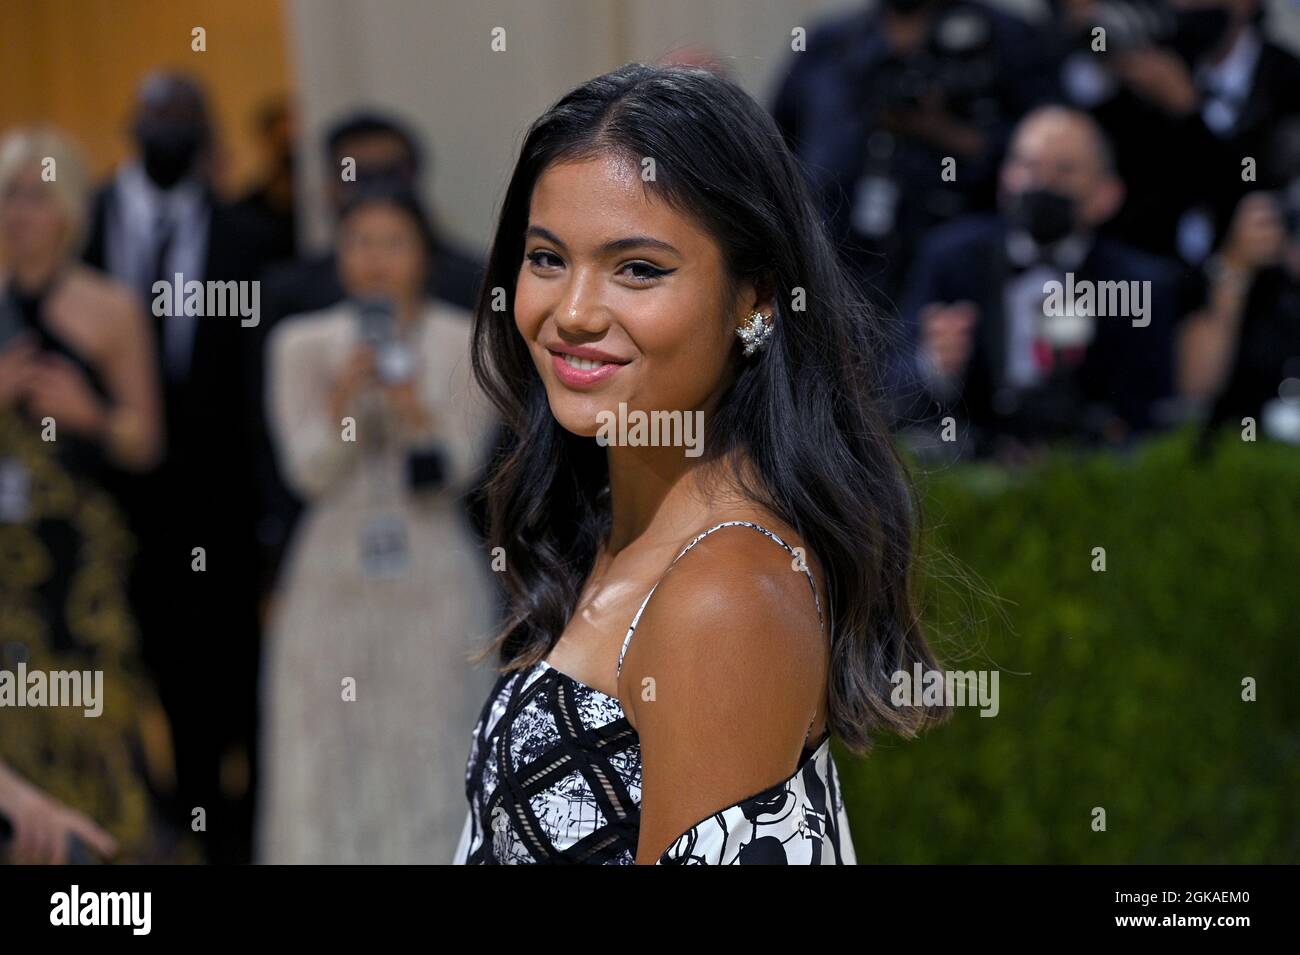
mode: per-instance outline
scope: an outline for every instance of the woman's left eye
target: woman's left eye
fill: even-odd
[[[670,274],[675,270],[658,268],[645,261],[628,262],[621,271],[637,282],[648,283]]]

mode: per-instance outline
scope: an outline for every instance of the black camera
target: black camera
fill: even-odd
[[[927,96],[937,96],[951,113],[968,116],[977,110],[976,103],[988,95],[996,80],[997,66],[993,42],[993,27],[987,15],[973,7],[949,7],[944,3],[938,7],[924,44],[917,52],[905,57],[893,57],[879,64],[874,75],[864,84],[870,113],[900,109],[916,109]]]
[[[415,370],[415,356],[399,335],[396,313],[392,303],[385,299],[371,298],[358,301],[362,340],[374,350],[377,378],[385,385],[401,384],[411,377]]]

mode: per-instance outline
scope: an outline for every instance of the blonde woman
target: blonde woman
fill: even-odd
[[[133,294],[77,262],[88,198],[82,168],[72,147],[54,132],[15,131],[0,142],[0,653],[5,671],[102,671],[102,712],[89,720],[80,708],[45,706],[7,710],[0,742],[0,813],[6,817],[16,862],[66,862],[73,836],[97,855],[139,860],[171,858],[160,838],[146,781],[147,756],[160,780],[168,770],[165,727],[138,659],[136,626],[127,605],[126,586],[135,547],[115,500],[104,488],[113,472],[146,470],[159,459],[160,428],[150,329]]]

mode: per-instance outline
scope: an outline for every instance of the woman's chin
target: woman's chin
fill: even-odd
[[[567,431],[577,437],[586,438],[594,438],[597,433],[597,427],[593,425],[592,427],[579,429],[567,426],[561,423],[561,426]]]
[[[576,436],[589,438],[597,436],[602,426],[602,422],[611,416],[617,416],[617,401],[611,409],[609,400],[580,396],[566,390],[564,394],[552,396],[550,403],[551,412],[558,424],[567,431]]]

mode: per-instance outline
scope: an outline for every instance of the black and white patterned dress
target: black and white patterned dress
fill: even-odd
[[[474,730],[466,772],[466,789],[470,807],[455,858],[456,864],[571,863],[632,865],[636,861],[642,776],[639,740],[618,699],[580,682],[542,661],[529,668],[499,676]],[[817,745],[806,745],[793,775],[698,822],[675,840],[658,860],[659,864],[856,864],[847,817],[827,732]],[[758,531],[794,554],[794,550],[771,531],[748,521],[726,521],[698,534],[674,560],[674,564],[704,537],[726,526],[746,526]],[[618,670],[646,605],[655,591],[652,587],[629,627],[619,656]],[[815,601],[817,594],[811,573],[806,570]]]

